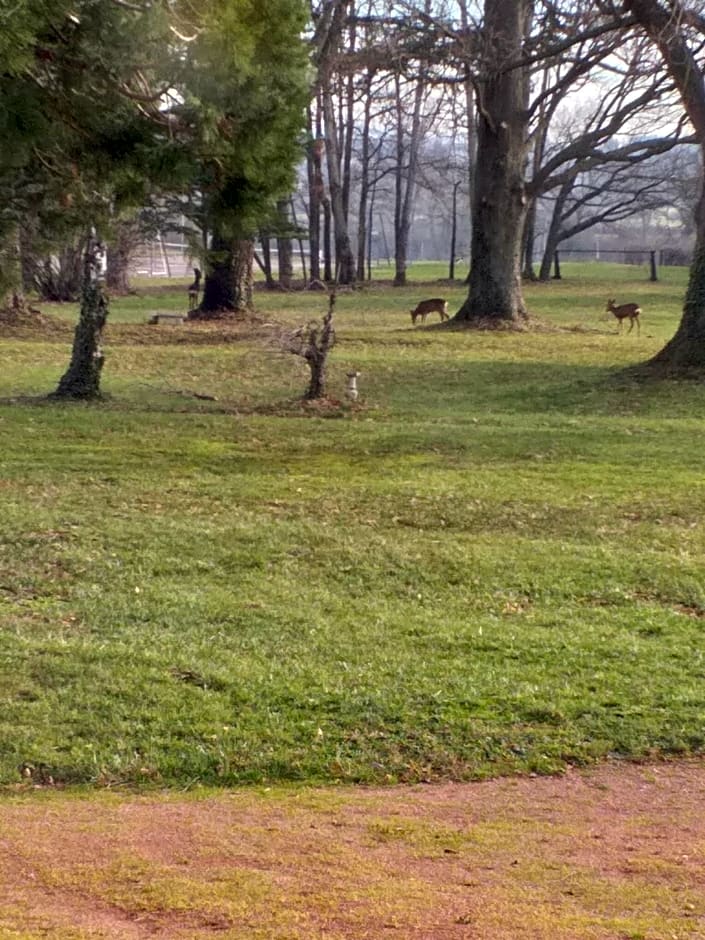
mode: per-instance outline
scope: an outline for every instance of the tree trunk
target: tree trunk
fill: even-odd
[[[701,153],[701,192],[695,209],[696,243],[682,317],[675,335],[659,353],[646,364],[646,369],[659,374],[702,376],[705,371],[705,85],[699,64],[681,29],[677,11],[662,7],[658,0],[626,0],[626,5],[658,47],[683,101],[684,106],[695,132]]]
[[[326,390],[326,372],[328,355],[335,342],[335,332],[332,325],[332,321],[335,302],[335,295],[331,293],[329,301],[329,309],[323,319],[320,329],[318,323],[311,327],[303,354],[309,366],[311,375],[308,389],[305,396],[306,400],[313,401],[323,398]]]
[[[116,226],[116,237],[112,243],[108,244],[107,253],[106,286],[111,292],[124,295],[130,293],[129,272],[130,255],[137,241],[136,227],[134,223],[129,222],[118,222]]]
[[[571,192],[574,185],[574,179],[568,179],[561,186],[555,201],[547,235],[539,273],[539,280],[543,282],[549,281],[551,277],[551,271],[556,251],[564,236],[562,231],[563,213],[566,201]]]
[[[359,187],[357,250],[357,279],[363,283],[365,279],[365,265],[368,242],[368,225],[367,220],[369,191],[370,163],[370,138],[373,71],[368,68],[364,80],[364,84],[362,92],[364,100],[363,122],[361,132],[360,176]]]
[[[75,330],[71,362],[66,372],[61,379],[57,388],[49,397],[56,399],[64,398],[90,400],[100,398],[100,382],[104,359],[101,343],[103,330],[108,316],[108,303],[98,279],[98,244],[94,239],[90,239],[85,253],[81,308],[78,323]]]
[[[368,216],[367,217],[367,280],[372,282],[372,245],[373,225],[376,191],[376,184],[373,184],[370,191]]]
[[[316,137],[312,139],[308,149],[307,159],[309,194],[309,234],[310,272],[311,280],[320,280],[321,276],[320,266],[321,246],[321,207],[325,196],[322,169],[322,161],[325,145],[320,127],[320,109],[318,107],[316,121]],[[309,131],[313,138],[313,119],[309,108]]]
[[[262,270],[265,276],[265,282],[267,289],[272,289],[276,286],[272,273],[271,254],[270,237],[266,234],[261,234],[260,239],[262,250]]]
[[[346,225],[349,223],[350,195],[352,183],[352,164],[353,140],[355,129],[355,106],[358,99],[356,91],[356,75],[351,72],[345,81],[341,81],[341,90],[340,97],[342,117],[341,123],[342,183],[342,197],[343,209]],[[355,1],[351,0],[349,5],[350,21],[347,48],[348,54],[354,56],[356,52],[356,48]]]
[[[525,280],[532,281],[538,280],[534,268],[535,235],[536,221],[536,200],[532,199],[526,215],[524,228],[522,254],[523,258],[523,268],[522,275]]]
[[[278,277],[281,287],[287,290],[291,289],[293,278],[293,260],[292,241],[288,234],[284,234],[277,237],[278,264]],[[278,200],[277,209],[278,227],[288,232],[291,226],[288,209],[288,199]]]
[[[403,109],[400,76],[396,74],[395,78],[397,122],[397,159],[395,189],[395,269],[394,286],[404,286],[406,282],[406,272],[408,260],[408,246],[416,185],[419,153],[422,137],[421,115],[425,88],[425,83],[422,77],[418,78],[414,93],[414,102],[408,144],[408,148],[404,148],[404,136],[407,120]]]
[[[485,0],[484,42],[486,67],[494,66],[481,83],[480,92],[475,204],[471,246],[471,266],[468,297],[454,319],[456,323],[493,327],[516,324],[527,318],[521,287],[521,251],[525,217],[527,209],[524,174],[527,149],[529,80],[527,68],[507,67],[519,58],[531,11],[531,0]]]
[[[299,251],[299,257],[301,265],[304,287],[308,282],[306,255],[304,245],[304,240],[301,236],[303,230],[299,227],[296,210],[293,196],[291,196],[289,202],[294,229],[297,233],[296,239]]]
[[[212,320],[233,317],[250,312],[252,308],[254,243],[251,239],[231,239],[213,234],[207,261],[207,269],[202,302],[199,307],[189,313],[189,319]]]
[[[214,234],[211,243],[207,258],[207,265],[203,296],[200,306],[189,314],[189,319],[216,319],[224,315],[231,315],[237,310],[233,280],[233,267],[232,246],[229,240]]]
[[[330,200],[326,197],[323,202],[323,233],[324,279],[327,283],[333,280],[332,254],[331,240],[332,232]]]
[[[35,278],[37,260],[32,249],[33,242],[38,232],[39,223],[35,215],[26,214],[19,226],[19,242],[21,281],[22,292],[28,293],[36,289]]]
[[[453,185],[452,206],[450,251],[449,268],[449,280],[452,281],[455,279],[455,265],[457,238],[457,195],[458,189],[461,185],[460,181],[455,181]]]
[[[468,184],[471,218],[474,214],[476,186],[475,187],[477,152],[477,127],[474,84],[474,73],[475,63],[465,61],[463,68],[463,89],[465,101],[465,112],[467,135],[468,173]],[[463,31],[467,35],[471,35],[471,18],[469,13],[467,0],[459,0],[459,6]],[[476,29],[473,24],[472,30]]]
[[[107,253],[106,285],[112,293],[124,295],[130,293],[129,272],[129,254],[123,253],[119,248],[108,246]]]
[[[646,365],[657,373],[680,375],[695,375],[701,378],[705,370],[705,232],[701,221],[698,227],[698,238],[690,271],[688,284],[681,321],[675,334],[668,344]],[[698,211],[701,215],[705,209],[701,198]]]
[[[335,250],[337,282],[341,284],[355,284],[355,264],[348,231],[344,200],[344,193],[341,176],[341,161],[338,143],[334,104],[331,86],[332,77],[328,74],[322,77],[322,97],[324,121],[328,178]]]
[[[232,252],[233,292],[235,300],[235,308],[237,312],[251,313],[253,309],[253,298],[254,280],[253,276],[254,244],[253,239],[237,239],[232,244]]]

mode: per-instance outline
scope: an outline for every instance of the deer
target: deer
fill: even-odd
[[[636,322],[638,335],[640,332],[640,325],[639,316],[641,312],[639,304],[631,303],[615,306],[615,301],[612,299],[608,299],[606,310],[607,313],[612,313],[617,319],[619,323],[619,332],[622,332],[623,326],[623,321],[628,317],[630,321],[629,333],[633,328]]]
[[[193,283],[187,287],[189,304],[188,309],[191,310],[195,309],[197,302],[200,288],[201,272],[199,268],[194,268],[194,272],[195,278]]]
[[[420,301],[416,307],[410,311],[411,315],[412,323],[415,324],[418,317],[420,316],[423,324],[428,313],[436,312],[439,313],[441,321],[448,320],[448,314],[447,310],[448,306],[447,301],[441,298],[434,298]]]

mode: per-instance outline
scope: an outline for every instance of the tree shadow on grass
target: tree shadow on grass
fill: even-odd
[[[421,415],[441,412],[451,415],[481,416],[494,413],[517,414],[559,414],[567,417],[636,415],[693,416],[693,398],[705,405],[705,393],[692,384],[687,385],[675,379],[665,379],[659,383],[642,383],[638,370],[618,367],[555,362],[455,361],[440,366],[429,362],[415,370],[412,392],[405,377],[406,388],[391,394],[403,408],[403,400],[408,401],[404,411],[415,410]]]
[[[644,382],[638,366],[628,367],[543,361],[480,360],[467,358],[454,358],[446,360],[427,359],[410,365],[402,361],[369,365],[363,372],[360,402],[353,404],[344,399],[341,389],[335,389],[324,401],[306,404],[301,397],[273,387],[254,398],[246,393],[205,394],[194,388],[179,388],[144,382],[126,385],[124,390],[108,392],[93,401],[54,401],[45,394],[15,394],[0,397],[0,405],[26,407],[99,408],[111,411],[228,416],[343,418],[384,408],[387,422],[397,417],[405,421],[439,420],[462,423],[482,418],[517,415],[554,416],[568,419],[586,417],[635,417],[692,418],[705,408],[705,386],[665,376],[660,382]]]

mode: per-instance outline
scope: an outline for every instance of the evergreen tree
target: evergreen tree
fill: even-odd
[[[173,109],[178,124],[188,128],[193,188],[199,193],[199,213],[206,227],[209,248],[205,262],[206,279],[201,307],[191,315],[202,318],[232,314],[250,307],[253,240],[263,220],[270,217],[276,198],[290,191],[294,176],[294,166],[301,152],[301,138],[308,95],[307,52],[301,36],[307,20],[307,6],[302,0],[272,0],[265,6],[255,0],[221,0],[209,7],[199,27],[198,37],[187,46],[183,75],[183,104]]]

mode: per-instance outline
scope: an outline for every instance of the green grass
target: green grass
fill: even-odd
[[[522,334],[440,333],[411,327],[408,311],[430,285],[340,295],[330,395],[342,398],[345,371],[360,369],[361,407],[308,413],[296,403],[307,381],[300,362],[254,340],[218,345],[128,345],[108,339],[104,404],[52,405],[31,398],[52,390],[69,359],[66,343],[4,339],[0,387],[0,783],[13,784],[28,764],[35,778],[77,782],[186,785],[291,780],[394,781],[555,770],[569,762],[701,751],[705,742],[703,409],[705,388],[684,382],[638,387],[617,378],[619,368],[655,353],[675,329],[686,273],[667,271],[656,285],[639,269],[565,264],[565,281],[527,288],[527,304],[546,321],[580,330]],[[324,312],[325,298],[310,294],[257,295],[261,314],[294,324]],[[114,302],[112,322],[143,322],[153,309],[180,309],[182,291]],[[602,320],[607,294],[643,303],[642,335],[615,336],[616,323]],[[463,287],[442,288],[452,305],[463,301]],[[191,398],[192,390],[218,397],[214,402]]]

